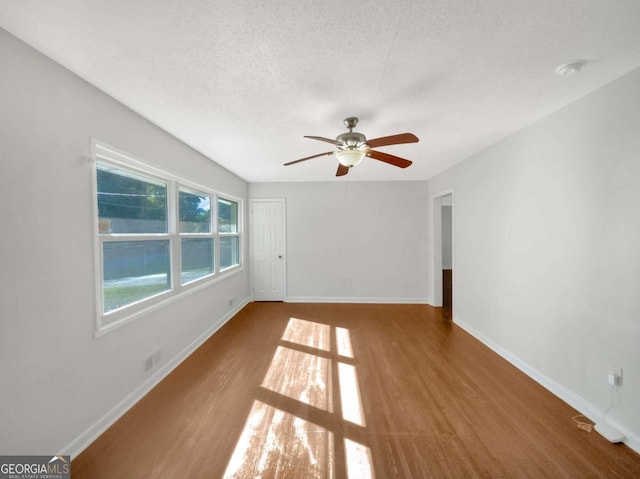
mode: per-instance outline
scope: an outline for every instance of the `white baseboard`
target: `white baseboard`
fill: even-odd
[[[607,422],[619,430],[626,436],[623,442],[636,452],[640,453],[640,437],[630,431],[618,422],[610,418],[605,421],[605,412],[563,385],[552,379],[528,364],[512,353],[496,343],[488,337],[482,333],[458,318],[454,316],[454,323],[470,334],[545,388],[578,411],[596,422],[603,421]]]
[[[70,455],[72,459],[76,457],[121,417],[191,354],[197,349],[230,319],[250,302],[250,298],[245,298],[226,314],[217,321],[177,355],[154,373],[137,388],[124,398],[103,416],[86,430],[62,449],[61,454]]]
[[[399,298],[377,297],[301,297],[289,296],[285,298],[285,302],[294,303],[350,303],[383,304],[429,304],[428,298]]]

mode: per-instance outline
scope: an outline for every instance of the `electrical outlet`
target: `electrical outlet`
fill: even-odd
[[[145,374],[156,368],[160,362],[162,358],[162,353],[161,348],[143,360],[143,370]]]
[[[143,368],[145,373],[146,373],[152,370],[154,366],[154,357],[152,356],[150,356],[143,361]]]
[[[619,367],[612,367],[608,375],[608,381],[609,385],[617,387],[623,386],[622,385],[623,369]]]

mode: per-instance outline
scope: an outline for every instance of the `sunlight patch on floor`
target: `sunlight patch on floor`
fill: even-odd
[[[330,351],[330,325],[294,318],[290,318],[282,338],[283,340],[325,351]]]
[[[278,346],[271,364],[263,382],[262,387],[315,407],[332,412],[331,392],[330,388],[331,378],[330,359],[280,346]]]
[[[358,443],[345,438],[344,442],[345,446],[345,452],[347,467],[347,477],[350,479],[374,479],[375,475],[373,469],[371,453],[370,448]]]
[[[336,341],[337,351],[338,355],[350,358],[353,358],[353,351],[350,337],[349,330],[341,327],[335,327],[336,335]]]
[[[334,453],[333,434],[324,428],[256,400],[253,405],[242,433],[224,475],[225,479],[238,479],[284,477],[295,477],[315,479],[334,478]]]
[[[352,365],[342,363],[338,363],[338,367],[339,385],[343,419],[363,427],[365,427],[365,423],[358,382],[357,377],[356,368]]]
[[[333,478],[336,473],[336,451],[334,441],[344,444],[344,457],[341,448],[338,452],[339,475],[352,479],[374,479],[374,471],[370,448],[346,437],[344,426],[335,421],[347,421],[364,428],[365,421],[356,369],[353,351],[349,329],[335,327],[335,350],[332,346],[331,326],[295,318],[290,318],[282,338],[285,343],[277,347],[261,387],[298,402],[333,414],[333,395],[339,393],[342,417],[334,415],[331,421],[318,420],[319,424],[312,423],[294,414],[299,409],[276,395],[277,407],[255,400],[225,473],[225,478],[270,478],[275,477],[316,478]],[[332,367],[337,369],[337,383],[332,375]],[[313,354],[309,349],[316,349],[318,354]]]

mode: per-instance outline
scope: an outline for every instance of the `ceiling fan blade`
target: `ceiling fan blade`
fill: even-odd
[[[342,143],[338,141],[331,139],[322,137],[314,136],[303,136],[306,138],[322,141],[333,144],[338,146],[342,145]]]
[[[392,135],[390,136],[373,139],[366,142],[369,147],[373,148],[390,145],[410,143],[414,143],[419,141],[418,137],[410,133],[404,133],[402,134]]]
[[[334,153],[334,151],[329,151],[331,152],[327,152],[314,155],[303,158],[289,162],[284,164],[284,166],[288,166],[311,159],[322,156],[330,155]]]
[[[349,168],[341,164],[339,164],[338,167],[336,174],[336,176],[342,176],[346,175],[349,171]]]
[[[368,150],[367,155],[374,159],[396,166],[401,168],[405,168],[411,165],[413,162],[396,156],[381,152],[372,150]]]

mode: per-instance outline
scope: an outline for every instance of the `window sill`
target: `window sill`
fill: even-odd
[[[127,314],[123,310],[122,315],[104,325],[105,315],[99,315],[99,325],[94,333],[94,339],[98,338],[138,319],[181,299],[212,286],[220,282],[228,279],[242,272],[244,268],[242,265],[231,267],[222,271],[216,276],[201,282],[197,280],[182,287],[181,291],[177,293],[161,294],[158,299],[143,307]]]

